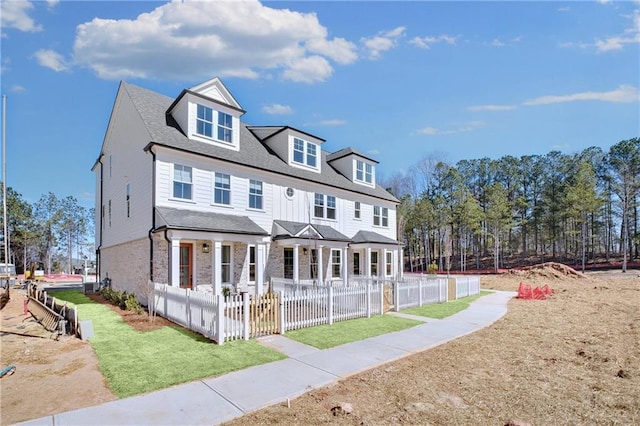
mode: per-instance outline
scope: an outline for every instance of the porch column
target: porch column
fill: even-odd
[[[398,279],[403,279],[404,273],[404,248],[400,247],[398,251],[399,251],[398,270]]]
[[[169,264],[169,285],[176,287],[180,286],[180,239],[172,239],[171,242]]]
[[[218,295],[222,293],[222,270],[221,266],[222,252],[222,242],[218,241],[214,241],[214,246],[212,252],[212,264],[213,286],[214,294]]]
[[[319,244],[318,248],[317,255],[317,271],[318,281],[321,285],[322,284],[324,279],[323,264],[323,256],[322,254],[324,246]]]
[[[298,283],[299,281],[299,244],[294,244],[293,257],[293,277],[294,283]]]
[[[368,277],[372,277],[371,270],[371,248],[367,246],[366,250],[365,261],[365,266],[366,276]]]
[[[382,271],[383,269],[382,277],[386,278],[387,276],[387,272],[386,268],[387,264],[387,253],[390,251],[386,249],[383,249],[382,252]]]
[[[348,250],[346,247],[341,250],[342,262],[342,275],[343,283],[346,285],[348,282],[348,254]]]
[[[265,249],[265,244],[256,244],[256,271],[255,284],[256,294],[259,295],[263,294],[264,290],[264,281]]]

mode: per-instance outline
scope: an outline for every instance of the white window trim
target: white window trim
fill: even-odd
[[[358,159],[354,159],[353,172],[353,178],[354,182],[371,187],[375,187],[375,166],[372,164]],[[359,168],[357,168],[362,164],[362,169],[361,173],[362,175],[362,179],[358,179]],[[370,168],[370,173],[367,173],[367,168]],[[370,181],[366,180],[369,175]]]
[[[248,179],[248,188],[247,207],[249,210],[256,211],[265,211],[264,192],[264,182],[260,180],[254,179]],[[262,207],[251,207],[251,195],[259,196],[261,203]],[[252,181],[260,184],[260,194],[252,194],[251,189],[251,185]]]
[[[332,278],[342,278],[342,266],[343,268],[342,250],[340,249],[331,249],[330,255],[331,275]],[[339,259],[339,263],[334,263],[334,254],[337,253]],[[337,264],[338,266],[338,276],[334,275],[334,268]]]
[[[338,221],[338,200],[336,196],[315,192],[313,199],[313,217],[316,219],[323,219],[333,221]],[[323,202],[322,206],[323,210],[322,216],[316,216],[316,207],[320,207],[316,202],[316,196],[321,194]],[[335,217],[332,218],[328,217],[328,212],[329,208],[328,203],[329,197],[333,197],[334,201],[334,207],[333,209],[335,213]]]
[[[373,223],[372,221],[373,226],[378,227],[385,228],[389,228],[389,211],[388,207],[376,206],[374,206],[373,209]],[[380,212],[377,216],[376,212],[376,208],[377,208],[381,211]],[[379,222],[380,223],[376,224],[376,218],[378,218]],[[384,224],[384,219],[386,219],[387,224]]]
[[[355,201],[354,204],[354,219],[360,221],[362,220],[362,206],[361,202],[357,201]]]
[[[171,200],[187,202],[193,202],[194,196],[194,189],[195,187],[193,183],[194,179],[194,168],[191,166],[187,166],[183,164],[177,163],[172,163],[170,173],[170,181],[171,183],[170,188]],[[177,181],[183,183],[189,183],[191,186],[191,198],[183,198],[175,196],[174,191],[174,183],[176,182],[175,177],[175,166],[188,167],[191,169],[191,182],[187,182]]]
[[[190,101],[190,114],[192,114],[190,122],[191,129],[190,133],[192,138],[198,140],[216,145],[228,149],[239,150],[239,133],[240,125],[239,120],[235,114],[230,110],[218,105],[210,105],[202,102],[194,101]],[[212,136],[209,136],[198,133],[197,128],[197,123],[198,119],[197,115],[198,105],[208,108],[212,110]],[[228,128],[225,126],[220,126],[219,121],[219,114],[222,113],[231,116],[231,141],[226,141],[218,138],[218,127]]]
[[[321,155],[321,149],[319,144],[312,142],[296,136],[292,136],[290,140],[290,147],[289,151],[290,159],[289,164],[293,166],[316,171],[320,171]],[[297,151],[295,148],[296,140],[303,142],[302,156],[303,154],[303,161],[301,162],[295,160],[294,155]],[[313,146],[315,149],[315,153],[313,156],[315,159],[315,165],[309,165],[310,151],[310,146]]]
[[[233,244],[229,243],[225,244],[222,244],[220,264],[221,270],[221,276],[222,274],[222,270],[223,266],[228,264],[222,262],[222,251],[225,247],[229,247],[229,281],[225,281],[222,275],[222,284],[233,284],[234,276],[234,255]]]
[[[232,207],[232,175],[228,173],[214,172],[213,175],[213,194],[212,204],[217,206],[228,207]],[[218,188],[216,185],[216,178],[218,174],[228,176],[229,180],[229,188]],[[228,191],[229,195],[229,204],[224,203],[216,202],[216,190]]]
[[[250,284],[255,284],[255,279],[257,276],[257,256],[258,254],[256,245],[247,245],[247,282]],[[251,265],[255,266],[254,267],[254,280],[251,279]],[[255,250],[254,251],[254,263],[251,262],[251,249]]]

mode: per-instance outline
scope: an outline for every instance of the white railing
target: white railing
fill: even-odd
[[[383,290],[381,285],[364,284],[347,287],[318,287],[303,291],[281,293],[281,319],[280,334],[290,330],[326,324],[332,324],[333,322],[366,317],[383,313]]]
[[[446,277],[430,276],[422,276],[420,277],[412,277],[395,283],[394,290],[394,305],[396,311],[409,308],[422,306],[428,304],[447,302],[448,279]]]
[[[467,297],[471,295],[479,294],[480,290],[480,276],[458,276],[460,277],[455,277],[456,281],[456,298]]]

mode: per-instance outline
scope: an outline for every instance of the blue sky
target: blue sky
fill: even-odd
[[[462,159],[543,154],[556,149],[568,154],[596,145],[606,150],[614,143],[640,135],[640,1],[546,2],[230,2],[141,2],[1,1],[1,92],[7,96],[7,181],[32,204],[49,190],[60,197],[74,195],[85,207],[93,206],[94,177],[90,170],[99,153],[120,79],[175,97],[184,89],[218,75],[247,112],[242,120],[253,125],[289,125],[325,139],[324,149],[331,152],[350,145],[379,161],[378,172],[384,177],[407,172],[423,158],[434,155],[453,164]]]

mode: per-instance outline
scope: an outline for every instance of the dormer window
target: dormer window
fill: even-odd
[[[362,182],[369,184],[373,184],[373,166],[370,164],[356,159],[356,180]]]
[[[317,151],[318,149],[316,144],[297,138],[293,138],[293,162],[303,165],[315,168],[317,167]]]
[[[197,120],[196,133],[205,137],[229,143],[233,143],[233,119],[231,115],[220,111],[216,111],[209,107],[199,104],[197,106]],[[217,120],[213,117],[217,116]],[[217,125],[213,126],[215,122]]]

